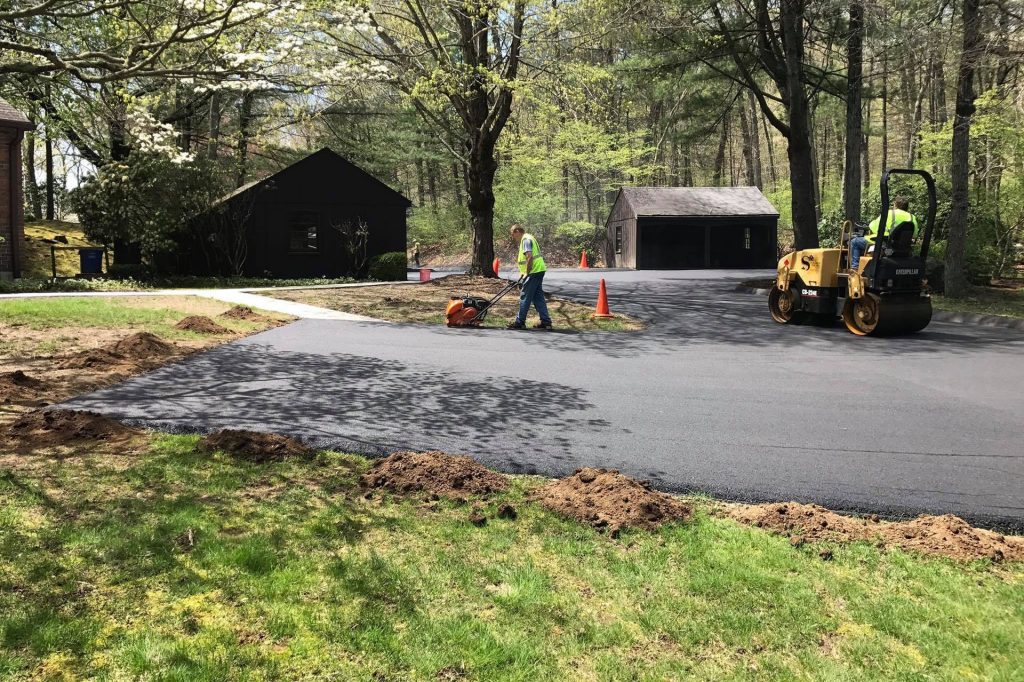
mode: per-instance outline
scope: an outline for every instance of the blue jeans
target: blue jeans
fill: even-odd
[[[515,321],[519,324],[525,324],[531,302],[539,314],[542,324],[552,324],[547,307],[542,286],[544,272],[528,275],[522,286],[520,297],[519,311]]]
[[[862,237],[854,237],[850,242],[851,263],[850,264],[851,269],[857,270],[861,256],[867,251],[869,244],[866,238]]]

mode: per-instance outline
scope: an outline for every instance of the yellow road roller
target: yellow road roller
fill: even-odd
[[[931,321],[932,307],[926,275],[927,256],[936,214],[936,192],[933,177],[923,170],[891,169],[883,173],[881,181],[881,215],[874,247],[861,257],[856,271],[850,268],[850,242],[853,230],[849,220],[842,227],[839,248],[808,249],[787,254],[779,261],[777,279],[769,295],[769,311],[776,322],[786,324],[814,320],[831,324],[839,317],[852,334],[881,336],[913,333],[924,329]],[[920,176],[927,185],[929,206],[919,248],[915,250],[914,225],[909,221],[894,225],[887,231],[890,214],[889,179],[891,175]]]

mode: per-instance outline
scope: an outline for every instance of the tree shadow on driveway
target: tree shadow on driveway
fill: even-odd
[[[282,352],[270,346],[248,343],[223,346],[108,389],[72,400],[67,407],[97,411],[130,423],[169,432],[204,433],[226,427],[278,432],[298,436],[314,446],[375,456],[401,449],[451,449],[476,456],[485,463],[501,463],[502,470],[534,474],[536,462],[508,456],[508,452],[534,452],[542,448],[551,459],[564,460],[559,469],[570,467],[573,432],[612,429],[607,421],[584,416],[592,406],[581,389],[557,383],[461,372],[448,375],[423,366],[339,353]],[[543,409],[531,409],[531,399],[543,400]],[[507,453],[489,456],[491,450]]]

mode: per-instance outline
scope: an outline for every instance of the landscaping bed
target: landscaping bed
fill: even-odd
[[[508,280],[460,275],[449,275],[426,283],[261,292],[272,297],[395,322],[408,322],[444,325],[444,312],[451,297],[471,295],[490,298],[508,284]],[[582,331],[630,331],[643,329],[643,322],[620,314],[609,320],[593,320],[594,306],[558,298],[550,295],[546,298],[555,329]],[[516,316],[518,305],[518,290],[513,290],[490,311],[484,326],[491,327],[503,327]],[[526,324],[531,325],[539,320],[531,307],[531,315]]]

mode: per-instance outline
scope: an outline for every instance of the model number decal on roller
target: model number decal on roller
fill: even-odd
[[[895,273],[897,276],[902,275],[915,275],[919,274],[920,270],[919,268],[897,268]]]
[[[801,289],[801,295],[809,297],[819,297],[819,292],[815,290],[805,289]]]

